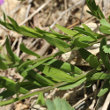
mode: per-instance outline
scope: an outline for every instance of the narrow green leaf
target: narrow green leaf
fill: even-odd
[[[105,18],[104,15],[101,10],[99,6],[96,5],[95,0],[86,0],[87,5],[90,10],[89,12],[88,10],[88,12],[99,19]]]
[[[0,101],[0,106],[8,105],[9,104],[13,103],[17,101],[21,101],[22,100],[30,97],[38,94],[42,92],[46,92],[50,90],[65,84],[64,82],[60,83],[55,84],[57,85],[51,86],[50,86],[41,90],[38,90],[31,93],[26,94],[26,95],[15,98],[9,99],[10,100]]]
[[[39,57],[41,56],[36,53],[32,51],[25,47],[26,46],[22,43],[20,46],[20,49],[24,52],[31,55],[36,56],[37,58],[41,58]]]
[[[108,55],[103,51],[103,46],[107,45],[106,44],[106,38],[103,38],[100,45],[100,56],[103,63],[106,69],[107,68],[110,72],[110,63]]]
[[[81,41],[80,37],[75,39],[73,44],[77,47],[84,48],[91,46],[90,45],[90,44],[91,43],[87,42],[83,41],[85,42]]]
[[[35,38],[42,38],[44,36],[40,33],[35,31],[35,29],[29,27],[23,26],[19,26],[20,30],[20,34],[24,34],[22,35]]]
[[[12,50],[11,49],[11,48],[8,37],[7,36],[6,43],[6,48],[9,55],[12,61],[15,63],[15,57]]]
[[[99,92],[97,96],[100,97],[107,93],[109,90],[107,86],[106,88],[102,88]]]
[[[59,38],[54,38],[51,36],[44,34],[44,39],[50,43],[51,45],[56,46],[59,50],[63,52],[67,52],[70,51],[70,45],[62,40],[58,39]]]
[[[0,23],[1,24],[8,28],[8,29],[13,30],[25,36],[37,38],[43,38],[44,39],[52,45],[57,47],[57,48],[63,52],[71,51],[70,50],[70,45],[65,42],[62,40],[58,38],[52,36],[56,36],[56,35],[49,33],[48,35],[48,32],[44,32],[44,30],[42,34],[42,32],[39,32],[34,29],[24,26],[17,26],[19,25],[15,22],[17,21],[15,21],[11,18],[9,18],[12,23],[13,24],[5,22],[1,20]]]
[[[52,78],[54,80],[60,82],[62,81],[71,82],[75,79],[74,78],[65,72],[60,70],[59,69],[48,66],[45,66],[43,70],[43,73],[47,75],[47,76]]]
[[[73,36],[77,34],[78,34],[78,32],[74,30],[71,30],[60,25],[56,24],[56,27],[60,30],[68,35]]]
[[[109,79],[110,78],[110,74],[99,72],[98,73],[94,73],[90,79],[91,80],[96,80]]]
[[[65,52],[69,50],[70,49],[68,44],[62,40],[58,38],[59,35],[61,39],[62,36],[64,37],[65,37],[67,36],[63,36],[64,35],[60,36],[62,35],[51,33],[52,32],[47,32],[39,29],[40,28],[36,28],[37,30],[35,31],[37,31],[42,34],[43,34],[43,38],[47,41],[52,45],[57,47],[58,48],[62,51]],[[69,37],[67,37],[67,38],[71,38]]]
[[[26,77],[29,81],[31,79],[35,81],[36,81],[43,86],[48,86],[56,84],[45,76],[39,75],[41,74],[34,72],[36,71],[31,70],[30,72],[29,70],[27,77]]]
[[[8,18],[11,22],[14,28],[18,33],[19,31],[19,27],[16,21],[9,16],[8,17]]]
[[[12,24],[8,23],[5,21],[0,20],[0,24],[6,27],[7,29],[14,30],[14,28]]]
[[[0,69],[3,69],[4,70],[8,68],[8,65],[3,62],[3,59],[0,54]]]
[[[51,27],[50,29],[52,33],[52,34],[57,35],[55,36],[61,39],[71,40],[71,37],[66,35],[60,34],[52,29]]]
[[[31,80],[28,81],[20,82],[20,87],[26,88],[25,89],[30,91],[30,90],[42,87],[42,85],[34,80],[32,77]]]
[[[100,65],[100,64],[97,57],[86,50],[84,49],[79,49],[79,51],[82,57],[89,63],[91,67],[96,68]]]
[[[19,86],[19,84],[8,78],[1,76],[0,77],[0,87],[3,88],[3,87],[8,88],[6,89],[17,93],[18,92],[22,93],[26,93],[29,92],[25,89]]]
[[[84,78],[80,79],[80,80],[73,83],[69,84],[59,87],[60,90],[65,90],[72,89],[76,87],[81,85],[82,83],[86,81],[86,78]]]
[[[97,36],[98,34],[91,30],[87,25],[83,24],[81,25],[84,27],[85,31],[89,33],[88,35],[89,35],[95,40],[97,40]]]
[[[37,100],[37,102],[36,103],[41,105],[44,106],[45,104],[45,100],[42,92],[40,93],[39,94]]]
[[[79,36],[81,38],[83,36],[85,35],[85,37],[88,37],[93,41],[97,40],[97,36],[96,35],[98,34],[93,33],[90,29],[90,28],[83,24],[83,27],[85,28],[80,27],[76,27],[73,29],[79,32],[80,35],[81,33],[81,37]],[[88,41],[89,41],[89,39],[85,40]]]
[[[11,49],[11,46],[8,38],[7,36],[6,43],[6,48],[9,56],[12,62],[15,63],[19,61],[19,58],[15,55]]]
[[[101,19],[100,22],[100,24],[109,28],[110,28],[110,24],[108,23],[106,19]]]
[[[33,64],[34,65],[31,65],[20,74],[24,77],[26,77],[28,73],[27,72],[37,67],[43,63],[53,58],[55,56],[53,55],[45,58],[40,58],[36,60]],[[30,65],[30,62],[29,63]],[[27,66],[27,63],[26,64]]]
[[[10,90],[6,90],[0,93],[0,99],[4,99],[12,96],[16,93]]]
[[[3,20],[6,21],[6,15],[3,11]]]
[[[57,68],[61,70],[69,73],[73,76],[75,75],[73,74],[82,74],[83,73],[81,69],[76,66],[73,65],[69,63],[61,61],[62,60],[53,59],[51,60],[45,63],[47,64],[44,65],[49,65],[53,67]]]
[[[70,75],[70,73],[65,72],[59,69],[46,65],[45,66],[41,68],[37,67],[37,69],[41,71],[46,75],[51,78],[55,81],[60,82],[64,81],[67,82],[75,82],[85,77],[86,75],[83,74],[79,76],[74,77]]]
[[[97,96],[100,97],[107,93],[109,90],[109,81],[106,81],[103,86],[100,90]]]
[[[27,67],[30,65],[34,64],[36,60],[32,61],[34,60],[29,60],[25,61],[23,63],[23,60],[17,68],[17,71],[21,72],[22,71]]]

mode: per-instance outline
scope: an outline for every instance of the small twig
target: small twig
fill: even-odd
[[[75,10],[76,6],[80,5],[83,1],[84,0],[81,0],[74,5],[69,8],[61,13],[61,14],[58,18],[50,27],[51,28],[53,28],[55,25],[63,16],[64,15],[72,9],[74,8]]]
[[[31,4],[33,0],[29,0],[28,2],[29,4],[27,8],[25,19],[26,18],[28,17],[31,6]]]
[[[65,11],[67,8],[67,0],[64,0]]]
[[[106,94],[101,97],[99,97],[95,106],[96,110],[99,110],[102,106],[105,100],[106,96]],[[101,86],[99,90],[101,90],[104,84],[104,80],[101,84]]]
[[[16,38],[11,46],[12,50],[13,50],[18,40],[17,38]]]
[[[84,12],[83,14],[85,3],[86,3],[85,0],[83,2],[81,13],[80,20],[81,22]]]
[[[92,103],[89,107],[90,110],[93,110],[96,103],[97,92],[98,92],[97,88],[99,85],[99,79],[97,82],[97,86],[95,83],[92,87],[93,87],[93,90],[94,94]]]
[[[58,90],[58,88],[56,88],[50,92],[51,93],[47,95],[46,98],[47,99],[52,99],[50,98],[54,97],[55,94]]]
[[[88,19],[85,19],[84,22],[84,24],[86,24],[90,22],[96,18],[93,16]]]
[[[78,20],[77,18],[76,22],[68,26],[67,28],[70,29],[79,24],[80,22],[79,18]]]
[[[73,107],[75,108],[77,106],[81,103],[86,100],[90,97],[93,96],[93,93],[91,94],[86,97],[85,97],[72,106]]]
[[[73,91],[69,91],[64,94],[62,98],[64,99],[68,99],[73,92],[74,95],[74,91],[72,90]]]
[[[44,40],[44,44],[41,49],[42,50],[38,50],[37,53],[41,56],[45,55],[45,54],[48,49],[50,45],[47,41]]]
[[[48,5],[48,3],[52,0],[49,0],[41,6],[34,12],[26,19],[21,23],[19,24],[22,25],[23,25],[34,16],[40,11],[47,5]]]
[[[103,106],[102,109],[103,110],[107,110],[108,107],[110,102],[110,91],[107,96]]]
[[[92,100],[92,103],[89,107],[90,110],[93,110],[96,103],[96,99]]]
[[[85,99],[87,96],[86,91],[87,93],[85,85],[84,87],[84,95]]]
[[[19,56],[20,54],[20,45],[22,41],[22,37],[20,37],[18,43],[18,45],[16,55]]]
[[[20,4],[14,9],[9,13],[9,15],[13,15],[14,14],[23,6],[24,2],[21,4]]]
[[[2,101],[0,101],[0,106],[1,106],[13,103],[17,101],[19,101],[30,97],[36,95],[41,92],[46,92],[57,87],[67,84],[66,82],[62,82],[57,84],[56,84],[52,86],[42,88],[38,90],[36,90],[33,92],[31,92],[23,96],[17,97],[18,98],[13,98],[8,100]]]

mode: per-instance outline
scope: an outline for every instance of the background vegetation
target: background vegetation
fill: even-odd
[[[89,9],[88,13],[92,15],[98,23],[97,31],[90,29],[86,24],[82,24],[82,26],[76,26],[70,30],[68,27],[64,27],[58,24],[56,26],[57,29],[60,30],[59,32],[55,29],[52,28],[54,24],[50,26],[50,31],[46,31],[37,27],[30,27],[31,22],[27,27],[26,25],[18,24],[12,17],[8,16],[3,12],[3,19],[0,19],[0,23],[6,30],[4,31],[12,32],[12,31],[16,32],[21,35],[25,40],[27,37],[37,39],[37,40],[42,39],[49,45],[50,49],[45,55],[42,55],[28,48],[22,40],[19,43],[18,47],[19,55],[15,54],[12,48],[12,36],[7,33],[5,37],[6,39],[4,43],[0,48],[1,53],[0,54],[0,65],[1,73],[9,71],[9,75],[14,69],[14,74],[18,74],[20,78],[11,78],[6,76],[0,75],[0,86],[1,90],[0,95],[0,106],[4,106],[10,104],[20,101],[25,101],[25,99],[38,95],[36,99],[34,104],[39,104],[44,107],[47,107],[48,110],[77,110],[82,108],[83,110],[88,109],[96,109],[96,110],[100,109],[105,110],[109,109],[109,105],[110,95],[109,91],[110,87],[109,88],[110,83],[109,78],[110,80],[110,61],[109,57],[110,51],[110,45],[108,44],[110,31],[110,27],[109,20],[110,22],[110,17],[106,18],[100,8],[94,0],[86,0],[86,3]],[[60,97],[63,91],[70,91],[69,95],[72,94],[76,94],[77,99],[77,103],[72,103],[69,101],[70,105],[63,99],[58,98],[58,95],[55,94],[54,97],[49,98],[45,95],[53,90],[59,91]],[[77,59],[73,58],[72,56],[67,60],[66,61],[61,57],[70,51],[72,55],[77,55]],[[99,44],[99,50],[97,54],[94,54],[88,50],[97,45],[95,44]],[[84,94],[84,99],[78,99],[78,95],[72,91],[78,91],[82,97],[81,92]],[[28,57],[24,58],[20,57],[21,53],[23,55],[25,52],[25,55],[33,56],[35,57],[29,58]],[[57,49],[52,54],[51,49]],[[77,61],[74,63],[70,63],[74,59]],[[44,5],[48,4],[49,2],[48,0]],[[66,100],[69,96],[65,96]],[[30,17],[25,20],[30,20]],[[71,97],[75,99],[75,96]],[[53,101],[49,100],[53,98]],[[16,45],[14,47],[16,50]]]

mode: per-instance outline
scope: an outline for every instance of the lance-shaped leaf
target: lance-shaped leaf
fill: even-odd
[[[73,83],[67,84],[58,88],[61,90],[65,90],[72,89],[78,86],[79,86],[86,81],[86,77],[84,78],[82,78],[77,81]]]
[[[66,35],[60,34],[57,32],[56,32],[50,28],[50,30],[53,32],[48,32],[40,29],[37,27],[35,28],[37,32],[47,34],[48,36],[48,34],[52,36],[53,37],[62,39],[71,40],[71,37]]]
[[[50,65],[51,66],[59,69],[69,73],[73,76],[77,74],[78,74],[78,75],[83,73],[83,71],[79,68],[78,67],[66,62],[60,61],[62,60],[53,59],[45,63],[45,65]]]
[[[0,76],[0,87],[3,88],[4,87],[8,90],[18,93],[18,92],[21,93],[26,93],[29,92],[25,89],[21,87],[20,87],[19,83],[17,83],[10,79],[2,76]]]
[[[74,35],[78,34],[78,32],[74,30],[71,30],[62,26],[57,24],[56,27],[63,32],[70,36],[76,36]]]
[[[87,6],[89,7],[90,11],[87,12],[94,16],[98,18],[99,19],[105,18],[104,15],[101,10],[99,6],[96,5],[95,0],[86,0]]]
[[[110,60],[108,56],[109,55],[105,53],[103,49],[103,45],[104,47],[107,43],[106,42],[106,38],[103,38],[101,42],[100,49],[100,57],[106,69],[108,69],[110,72]]]
[[[4,61],[4,60],[1,56],[0,54],[0,69],[3,69],[4,70],[8,68],[8,66]]]
[[[34,61],[30,61],[22,64],[23,65],[19,67],[19,71],[22,67],[27,66],[27,68],[23,71],[22,71],[21,75],[24,77],[26,77],[28,73],[28,71],[35,69],[37,67],[47,61],[55,57],[57,55],[55,54],[47,57],[41,58],[40,58]],[[28,65],[29,65],[29,66],[28,67]]]
[[[44,65],[44,68],[42,72],[47,76],[51,78],[55,81],[60,82],[64,81],[67,82],[71,82],[75,79],[74,78],[65,72],[60,70],[61,69],[54,68],[46,65],[45,67]]]
[[[20,45],[20,50],[21,50],[26,53],[37,57],[37,58],[41,58],[39,57],[41,56],[27,48],[26,47],[23,43]]]
[[[26,77],[26,79],[31,80],[29,81],[34,81],[38,82],[41,86],[47,86],[54,85],[56,83],[54,82],[50,79],[45,76],[41,75],[33,70],[32,70],[30,71],[29,71]]]
[[[100,90],[97,96],[100,97],[107,93],[109,91],[110,87],[109,86],[110,82],[108,80],[104,82],[104,84]]]
[[[110,74],[99,72],[95,73],[90,77],[90,80],[101,80],[104,79],[102,80],[106,79],[110,79]]]
[[[6,46],[7,52],[12,62],[15,63],[19,61],[19,59],[13,52],[11,48],[11,46],[8,38],[7,36],[6,42]]]
[[[47,32],[43,33],[41,32],[36,30],[36,29],[31,28],[24,26],[19,26],[14,19],[13,19],[9,17],[9,19],[11,22],[12,23],[8,23],[5,21],[0,20],[0,24],[1,24],[7,28],[11,30],[15,31],[25,36],[30,37],[39,38],[43,38],[44,39],[52,45],[57,47],[57,48],[63,52],[71,51],[69,50],[71,49],[69,44],[62,40],[57,37],[58,38],[52,37],[56,35],[48,34],[48,32],[46,33]]]
[[[96,68],[100,65],[99,61],[98,60],[97,56],[96,56],[92,54],[88,51],[85,49],[79,49],[79,51],[82,57],[83,58],[89,63],[91,67]]]
[[[40,93],[39,94],[37,100],[37,102],[36,103],[41,105],[44,106],[45,104],[45,100],[43,94],[43,92],[42,92]]]

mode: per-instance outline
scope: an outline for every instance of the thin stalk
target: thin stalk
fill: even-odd
[[[37,91],[32,92],[20,97],[15,98],[8,100],[4,101],[0,101],[0,106],[2,106],[10,104],[15,102],[18,101],[28,98],[32,96],[36,95],[41,92],[46,92],[54,88],[67,84],[67,82],[63,82],[56,84],[57,85],[47,87],[40,90],[35,90]]]

